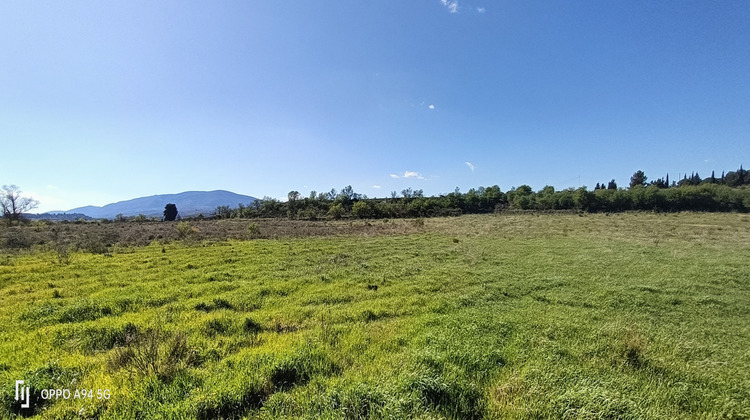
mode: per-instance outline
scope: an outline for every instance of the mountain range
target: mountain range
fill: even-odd
[[[166,205],[171,203],[176,205],[180,217],[193,216],[201,213],[207,216],[215,212],[216,208],[220,206],[228,206],[234,208],[240,204],[249,205],[255,202],[256,198],[223,190],[213,191],[189,191],[176,194],[165,194],[136,198],[100,206],[86,206],[73,209],[63,212],[82,214],[94,218],[114,218],[120,214],[127,217],[140,215],[162,217]],[[62,213],[60,212],[48,212],[52,213]]]

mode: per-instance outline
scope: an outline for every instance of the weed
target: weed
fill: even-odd
[[[143,376],[154,374],[163,381],[169,381],[178,373],[198,363],[196,351],[188,345],[186,335],[180,332],[169,334],[157,329],[152,329],[124,347],[116,347],[109,356],[107,363],[108,369],[112,372],[123,369],[137,376]]]

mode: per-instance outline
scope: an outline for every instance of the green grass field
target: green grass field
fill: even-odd
[[[750,214],[630,214],[610,215],[494,215],[402,221],[413,225],[404,233],[367,234],[366,229],[350,235],[219,241],[153,243],[142,247],[120,247],[110,254],[75,252],[65,256],[40,250],[0,255],[0,418],[34,414],[41,418],[165,418],[717,418],[750,418]],[[93,390],[93,398],[41,400],[41,389]],[[31,384],[31,411],[23,411],[15,397],[15,379]],[[377,220],[353,223],[377,225],[397,222]],[[98,399],[95,392],[108,389],[110,399]]]

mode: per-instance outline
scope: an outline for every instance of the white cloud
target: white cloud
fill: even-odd
[[[431,104],[427,107],[431,110],[434,110],[435,108],[434,104]]]
[[[484,7],[478,7],[477,10],[477,12],[481,14],[486,12]]]
[[[372,188],[376,189],[380,189],[383,188],[379,185],[372,185]]]
[[[474,172],[475,168],[475,165],[468,161],[466,161],[465,164],[469,167],[472,172]]]
[[[392,178],[413,178],[423,180],[427,179],[419,173],[414,171],[405,171],[403,175],[390,174],[391,179]]]
[[[440,0],[442,5],[446,7],[449,11],[451,13],[457,13],[458,5],[458,1],[456,0]]]

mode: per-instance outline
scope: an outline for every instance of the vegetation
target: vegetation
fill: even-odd
[[[164,219],[166,221],[172,221],[176,220],[178,213],[178,212],[177,208],[175,204],[170,203],[165,206],[165,209],[163,213]]]
[[[2,189],[0,189],[0,207],[2,210],[2,217],[8,222],[18,221],[24,213],[37,207],[39,202],[29,197],[21,197],[22,192],[17,185],[3,185]]]
[[[13,232],[31,238],[32,245],[0,252],[0,418],[34,414],[41,418],[201,418],[747,418],[750,414],[750,265],[750,215],[734,213],[507,214],[407,220],[357,221],[236,220],[190,221],[182,242],[175,225],[149,222],[49,224],[3,227],[0,236]],[[109,231],[119,232],[105,255],[69,244],[69,261],[62,265],[52,245]],[[109,389],[111,398],[43,400],[41,389]],[[25,412],[14,398],[14,380],[25,379],[31,388],[32,408]],[[137,232],[170,234],[142,246],[125,246],[117,241]],[[528,190],[520,188],[508,194],[509,201],[529,199]],[[229,240],[210,239],[213,235],[238,236]],[[56,228],[60,238],[47,237]]]
[[[629,189],[619,189],[614,179],[606,185],[598,183],[592,191],[584,187],[557,191],[550,185],[535,193],[529,185],[522,185],[503,193],[498,186],[480,187],[461,194],[458,188],[451,193],[434,197],[425,197],[421,190],[404,189],[399,197],[395,190],[389,198],[370,198],[354,192],[350,185],[337,194],[335,188],[329,192],[318,194],[313,190],[307,198],[301,198],[298,191],[290,192],[286,203],[267,197],[256,201],[253,205],[234,208],[223,206],[217,209],[215,217],[222,219],[241,218],[283,218],[312,220],[357,218],[361,219],[386,218],[453,216],[464,214],[482,214],[506,211],[531,210],[540,211],[617,212],[638,210],[668,212],[691,211],[726,212],[750,212],[750,174],[741,167],[738,171],[703,179],[696,173],[670,185],[668,176],[646,184],[647,178],[644,172],[639,170],[631,177]]]

